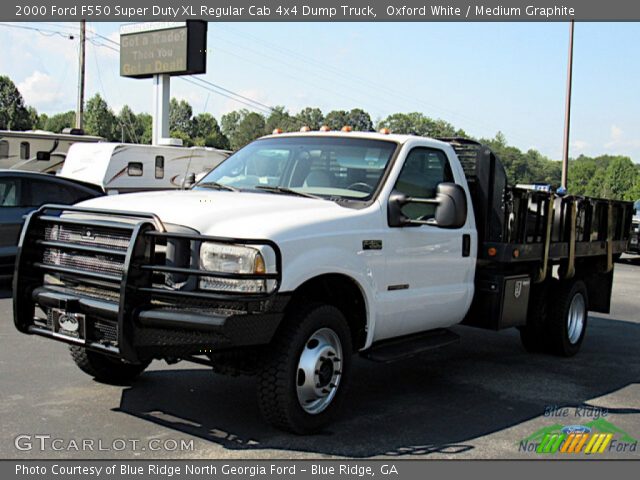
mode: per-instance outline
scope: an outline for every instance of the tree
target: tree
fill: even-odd
[[[260,136],[264,135],[266,127],[265,119],[261,114],[244,109],[230,112],[222,116],[221,121],[221,133],[228,139],[230,148],[234,150],[240,148]]]
[[[265,121],[265,134],[271,134],[276,129],[280,129],[286,132],[295,131],[299,129],[296,118],[291,116],[285,109],[283,106],[275,106]]]
[[[358,131],[373,131],[373,123],[369,114],[363,110],[358,108],[353,108],[346,116],[346,121],[345,125],[351,126],[353,130]]]
[[[263,116],[255,112],[247,112],[242,118],[238,124],[237,128],[233,137],[229,138],[231,146],[234,150],[240,148],[264,134],[265,126],[265,120]]]
[[[141,139],[144,135],[145,125],[141,124],[138,118],[128,105],[124,105],[119,113],[117,117],[118,132],[116,132],[116,136],[118,136],[122,142],[131,143],[141,143]]]
[[[0,76],[0,129],[17,130],[27,130],[33,128],[33,119],[29,112],[25,106],[23,98],[21,94],[11,79],[6,76]]]
[[[147,144],[151,144],[152,140],[152,116],[147,113],[139,113],[136,117],[136,123],[139,127],[141,132],[139,140],[140,140],[140,143]]]
[[[343,126],[347,125],[348,119],[348,112],[341,110],[334,110],[327,114],[324,120],[324,124],[328,126],[332,130],[340,130]]]
[[[46,117],[44,121],[43,128],[48,131],[56,133],[60,133],[64,129],[73,127],[75,124],[75,111],[68,111],[63,113],[59,113],[49,117]]]
[[[615,199],[636,200],[629,197],[632,193],[632,188],[636,185],[638,174],[638,170],[629,157],[618,156],[613,158],[606,169],[604,180],[603,191],[605,198]]]
[[[225,149],[229,149],[229,141],[226,136],[224,136],[216,119],[210,113],[201,113],[192,119],[194,141],[196,145]]]
[[[300,127],[307,126],[312,130],[319,130],[323,123],[324,117],[321,110],[319,108],[311,107],[306,107],[299,112],[295,117],[296,122]]]
[[[179,101],[173,97],[170,102],[169,115],[169,126],[172,137],[175,132],[182,132],[188,135],[192,135],[192,122],[193,110],[191,106],[187,101],[183,100]]]
[[[221,118],[221,130],[224,135],[228,138],[233,148],[233,143],[232,138],[234,138],[236,134],[238,126],[243,115],[249,111],[246,110],[242,110],[238,111],[233,111],[223,115]]]
[[[117,140],[120,132],[118,131],[116,117],[108,106],[107,102],[98,94],[87,101],[85,112],[85,129],[88,134],[100,136],[110,141]]]

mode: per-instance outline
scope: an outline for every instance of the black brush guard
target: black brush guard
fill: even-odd
[[[217,237],[188,233],[167,232],[164,225],[155,215],[136,212],[112,211],[56,205],[46,205],[28,215],[21,234],[15,268],[13,290],[14,323],[17,329],[24,333],[41,335],[117,356],[131,362],[138,362],[148,358],[184,357],[215,349],[268,343],[280,322],[289,297],[277,293],[281,284],[281,254],[277,245],[270,240]],[[191,265],[183,267],[156,263],[156,245],[166,241],[185,242],[191,247],[205,241],[234,245],[267,246],[275,253],[276,272],[261,274],[241,274],[205,271]],[[86,315],[88,320],[113,321],[117,332],[117,342],[96,341],[88,338],[82,341],[61,338],[41,324],[46,320],[36,316],[36,306],[46,312],[53,308]],[[180,275],[187,278],[206,277],[239,280],[264,280],[268,291],[255,293],[171,289],[154,281],[158,275]],[[103,230],[130,235],[127,250],[47,239],[44,229],[55,225],[79,229],[87,232]],[[122,259],[122,274],[88,270],[66,265],[53,265],[43,260],[46,248],[98,258]],[[55,275],[66,283],[107,292],[111,297],[99,298],[67,291],[45,283],[45,274]],[[89,220],[75,214],[91,216]],[[62,213],[75,215],[60,217]]]

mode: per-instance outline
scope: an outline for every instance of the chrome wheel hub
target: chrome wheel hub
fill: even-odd
[[[318,414],[325,410],[335,397],[342,374],[342,349],[340,339],[334,331],[328,328],[322,328],[315,332],[307,341],[300,356],[298,364],[296,383],[298,401],[304,411],[310,414]]]
[[[573,297],[570,305],[567,318],[568,339],[571,344],[576,344],[579,340],[583,332],[585,320],[587,314],[586,309],[586,303],[583,295],[579,293]]]

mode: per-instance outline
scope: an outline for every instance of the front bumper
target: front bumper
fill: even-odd
[[[14,323],[21,332],[39,335],[113,355],[135,363],[151,358],[179,358],[242,346],[268,344],[281,321],[289,296],[279,294],[281,264],[279,248],[268,240],[216,238],[193,234],[163,232],[163,224],[153,216],[118,212],[118,217],[129,217],[129,223],[113,222],[113,212],[54,206],[45,206],[31,215],[26,222],[20,241],[14,276]],[[191,287],[203,276],[232,278],[248,276],[216,272],[204,272],[192,263],[178,266],[171,262],[157,260],[156,253],[158,243],[181,242],[188,249],[199,247],[199,243],[205,240],[238,244],[268,245],[276,254],[276,273],[251,276],[269,282],[272,287],[265,293],[253,294],[201,291]],[[75,242],[51,241],[45,233],[53,226],[68,225],[80,232],[90,229],[94,237],[114,238],[115,232],[126,232],[129,244],[121,240],[119,252],[112,246],[86,245],[75,236]],[[82,334],[75,337],[60,329],[54,312],[81,318],[83,323]],[[158,283],[158,276],[179,275],[183,286],[193,285],[186,289],[171,289]],[[47,249],[69,253],[64,264],[51,264]],[[51,211],[90,214],[94,218],[89,220],[52,216]],[[122,272],[100,271],[101,267],[113,270],[117,257],[122,263]],[[84,259],[93,269],[79,268],[78,259]]]

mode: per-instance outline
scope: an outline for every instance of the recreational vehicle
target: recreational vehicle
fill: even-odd
[[[9,169],[24,170],[47,173],[55,173],[60,170],[70,147],[74,143],[95,143],[104,140],[103,137],[84,135],[81,130],[72,129],[64,133],[55,133],[41,130],[19,131],[12,131],[0,130],[0,169]],[[39,152],[46,153],[38,155]]]
[[[112,194],[138,191],[176,189],[188,187],[199,177],[215,167],[229,156],[231,152],[205,147],[193,147],[163,146],[117,143],[102,142],[95,144],[75,144],[70,149],[65,163],[60,173],[61,176],[101,186],[106,193]]]

